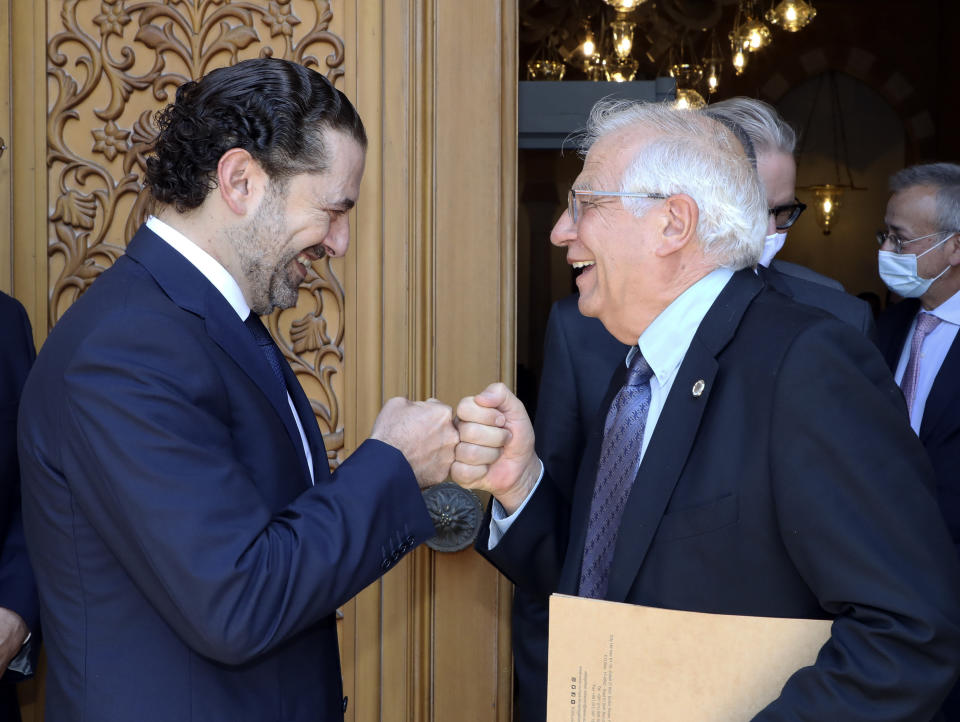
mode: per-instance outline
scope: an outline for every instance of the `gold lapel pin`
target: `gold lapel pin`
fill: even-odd
[[[703,379],[700,379],[695,382],[692,388],[692,395],[695,397],[700,397],[705,389],[705,383]]]

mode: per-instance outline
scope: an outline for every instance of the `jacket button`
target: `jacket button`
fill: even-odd
[[[344,695],[342,702],[342,712],[345,714],[347,710],[348,704],[348,697]]]

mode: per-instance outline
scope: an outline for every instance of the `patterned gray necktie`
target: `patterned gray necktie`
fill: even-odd
[[[638,349],[633,357],[625,383],[615,397],[606,418],[600,458],[591,504],[580,577],[579,596],[603,599],[607,590],[610,567],[622,514],[636,476],[651,395],[649,380],[653,372]]]

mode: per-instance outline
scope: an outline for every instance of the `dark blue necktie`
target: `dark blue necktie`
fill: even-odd
[[[607,591],[610,567],[622,514],[636,476],[651,395],[649,380],[653,372],[638,348],[632,359],[625,383],[615,397],[606,418],[600,458],[591,504],[580,577],[579,596],[602,599]]]
[[[283,396],[286,397],[288,392],[282,368],[284,360],[272,337],[263,324],[258,315],[251,312],[244,323],[250,331],[265,357],[283,391]]]

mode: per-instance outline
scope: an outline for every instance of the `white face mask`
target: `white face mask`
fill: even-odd
[[[931,251],[944,244],[954,234],[951,234],[919,255],[913,254],[899,254],[888,251],[878,251],[878,264],[879,274],[889,290],[905,298],[917,298],[923,296],[934,282],[944,275],[952,266],[948,265],[943,271],[933,278],[922,278],[918,272],[918,259]]]
[[[764,267],[768,267],[776,255],[783,247],[787,235],[786,231],[765,236],[764,249],[758,263]]]

